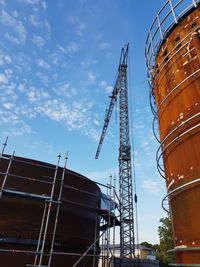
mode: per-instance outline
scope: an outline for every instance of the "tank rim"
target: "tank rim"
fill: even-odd
[[[160,19],[159,15],[161,15],[163,11],[170,2],[171,4],[171,0],[168,0],[159,11],[152,24],[148,32],[147,39],[146,37],[145,51],[145,55],[147,71],[148,77],[151,78],[151,75],[152,71],[155,61],[155,59],[159,52],[161,47],[165,41],[166,39],[174,29],[175,29],[179,22],[180,22],[196,9],[200,7],[200,0],[190,0],[191,2],[186,8],[179,13],[179,15],[175,15],[175,8],[177,8],[180,3],[180,1],[173,6],[169,12],[168,10],[168,17],[171,13],[173,15],[174,13],[173,21],[169,24],[167,29],[165,30],[162,29],[162,24],[160,23],[164,23],[166,18],[162,20]],[[157,23],[158,25],[156,29],[155,31],[154,29],[156,23]]]

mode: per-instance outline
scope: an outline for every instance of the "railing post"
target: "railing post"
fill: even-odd
[[[177,25],[177,21],[178,23],[176,16],[173,5],[172,6],[172,2],[173,1],[169,0],[169,2],[171,9],[174,20]]]
[[[194,5],[194,7],[198,7],[197,6],[196,0],[192,0],[192,1]]]
[[[161,38],[163,41],[163,34],[161,25],[159,15],[157,15],[157,19],[160,33]]]

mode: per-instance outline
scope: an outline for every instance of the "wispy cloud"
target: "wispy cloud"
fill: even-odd
[[[37,27],[42,27],[43,25],[43,23],[39,18],[37,14],[31,14],[29,17],[29,21],[32,26]]]
[[[3,83],[4,84],[8,83],[8,79],[4,73],[1,73],[0,76],[0,84]]]
[[[67,17],[67,19],[68,23],[69,23],[73,26],[74,26],[76,34],[79,36],[82,36],[86,28],[86,24],[82,21],[81,21],[79,17],[70,15],[70,16]]]
[[[67,48],[68,52],[70,53],[74,53],[79,51],[79,46],[76,42],[72,41],[68,43]]]
[[[4,0],[0,0],[0,4],[4,7],[6,6],[6,4]]]
[[[29,4],[34,5],[38,5],[39,4],[39,0],[16,0],[20,3]]]
[[[100,49],[105,50],[111,48],[111,44],[108,42],[101,42],[99,46]]]
[[[83,66],[85,68],[91,67],[92,66],[96,64],[97,64],[98,61],[94,59],[87,59],[82,61],[81,62],[81,66]]]
[[[38,67],[40,67],[44,69],[49,70],[50,69],[50,65],[43,59],[41,58],[37,59],[35,61]]]
[[[105,180],[109,181],[110,174],[111,175],[118,174],[118,168],[116,167],[111,168],[106,170],[100,171],[92,171],[94,172],[85,173],[85,176],[93,180],[98,181],[99,181],[99,182],[104,180],[105,182]]]
[[[58,44],[57,43],[57,47],[62,53],[66,54],[68,52],[67,49],[62,46]]]
[[[49,22],[46,18],[44,21],[44,27],[46,31],[46,38],[49,39],[50,39],[51,35],[51,27]]]
[[[47,42],[43,39],[45,38],[40,37],[42,36],[34,35],[32,39],[33,43],[38,47],[40,47],[45,46],[43,45]]]
[[[68,82],[66,82],[62,84],[58,84],[54,89],[53,87],[53,91],[59,96],[69,98],[73,97],[77,95],[77,90],[75,88],[71,87],[70,83]]]
[[[26,124],[21,118],[14,114],[10,111],[6,111],[0,110],[0,114],[1,118],[0,124],[7,124],[11,127],[9,127],[9,131],[4,131],[3,134],[8,136],[20,136],[25,134],[29,134],[33,132],[32,131],[29,125]]]
[[[89,80],[89,81],[94,82],[96,79],[96,77],[90,70],[87,74],[87,76]]]
[[[13,62],[11,57],[9,56],[11,55],[6,54],[2,51],[0,51],[0,66],[6,64],[11,64]]]
[[[47,5],[45,1],[42,1],[41,4],[45,12],[47,9]]]
[[[27,92],[26,90],[26,96],[27,94],[28,101],[33,102],[37,102],[37,104],[40,100],[40,102],[44,99],[45,99],[49,96],[47,92],[43,90],[39,90],[32,86],[31,86]]]
[[[101,81],[100,85],[101,89],[102,87],[103,89],[104,90],[106,94],[110,94],[112,91],[113,89],[114,88],[105,81]]]
[[[13,16],[9,14],[3,9],[0,12],[0,23],[6,26],[11,27],[12,31],[13,29],[13,34],[16,34],[16,36],[14,36],[9,33],[5,33],[5,38],[12,42],[13,42],[19,45],[20,44],[25,44],[26,40],[26,30],[24,26],[22,21],[20,20],[18,20]]]
[[[148,191],[149,192],[155,195],[156,195],[162,191],[164,187],[161,183],[161,182],[156,181],[156,180],[151,179],[147,179],[142,182],[142,187]]]

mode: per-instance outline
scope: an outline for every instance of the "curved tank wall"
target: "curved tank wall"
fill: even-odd
[[[40,198],[50,195],[54,175],[56,166],[42,162],[24,158],[14,157],[10,167],[8,176],[0,202],[0,261],[4,263],[4,267],[12,267],[17,262],[19,266],[24,267],[28,264],[33,264],[34,260],[34,255],[30,253],[25,253],[22,251],[36,251],[37,242],[39,235],[44,209],[45,201]],[[60,210],[55,238],[54,252],[58,252],[71,253],[71,255],[61,255],[55,254],[52,258],[52,267],[65,267],[72,266],[88,248],[99,234],[99,222],[97,212],[100,207],[101,192],[99,188],[95,183],[83,176],[67,169],[65,173],[63,189]],[[53,229],[55,223],[56,203],[52,203],[51,213],[49,219],[49,224],[46,241],[45,251],[50,251],[50,245],[52,237]],[[5,156],[0,161],[0,186],[2,186],[3,180],[7,172],[9,161]],[[59,166],[56,181],[54,200],[58,198],[60,184],[63,171]],[[78,266],[93,266],[93,261],[92,257],[85,257]],[[97,244],[96,254],[98,254],[99,250],[99,245]],[[44,261],[43,265],[46,265],[48,256]],[[30,194],[41,197],[30,197]],[[93,249],[88,253],[93,255]]]
[[[198,1],[183,1],[185,4],[185,11],[181,13],[179,9],[170,7],[170,11],[174,21],[162,36],[162,24],[159,25],[158,30],[161,34],[160,43],[153,47],[153,41],[147,41],[147,48],[146,52],[148,73],[151,81],[151,91],[156,107],[154,114],[158,122],[160,138],[160,147],[157,154],[158,168],[160,173],[165,177],[173,226],[176,260],[177,264],[200,264],[200,157],[200,10]],[[150,56],[150,47],[153,48],[153,57]],[[162,23],[162,19],[157,18],[159,23]],[[153,61],[153,67],[149,66]],[[176,17],[178,11],[180,15]]]

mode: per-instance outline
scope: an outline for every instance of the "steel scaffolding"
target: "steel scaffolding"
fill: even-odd
[[[110,177],[110,182],[106,185],[95,182],[99,186],[104,188],[107,192],[109,203],[107,209],[94,208],[89,206],[79,206],[79,203],[73,203],[67,200],[62,199],[62,193],[64,188],[77,191],[89,195],[93,195],[93,193],[64,184],[64,179],[67,169],[67,165],[68,155],[66,156],[63,169],[62,167],[62,175],[58,175],[58,170],[60,168],[60,163],[61,155],[59,155],[56,166],[50,165],[45,165],[45,168],[51,169],[52,175],[47,182],[45,179],[37,182],[50,184],[50,190],[49,194],[36,194],[32,192],[26,192],[13,189],[6,185],[9,184],[9,179],[19,179],[23,181],[28,181],[33,182],[34,178],[32,178],[17,174],[11,172],[13,162],[25,163],[31,165],[32,163],[16,157],[14,151],[12,155],[5,155],[4,152],[7,145],[7,139],[3,146],[2,152],[0,155],[0,161],[2,160],[7,161],[7,167],[5,173],[0,169],[0,174],[3,178],[0,187],[0,199],[12,197],[16,198],[22,198],[28,201],[36,201],[44,204],[39,233],[38,238],[33,244],[37,249],[28,250],[12,248],[0,248],[0,253],[5,253],[27,255],[34,257],[33,263],[27,262],[26,267],[53,267],[52,261],[53,255],[70,257],[71,256],[76,256],[77,260],[71,267],[80,266],[81,261],[86,257],[92,257],[93,267],[96,267],[99,261],[99,267],[106,267],[110,266],[110,260],[113,255],[111,251],[110,243],[115,242],[116,215],[115,210],[111,211],[111,202],[116,202],[116,191],[115,189],[116,181]],[[96,218],[94,234],[94,241],[84,253],[78,253],[58,251],[58,249],[54,250],[55,244],[55,239],[60,209],[61,206],[64,202],[76,205],[78,205],[77,208],[81,208],[88,209],[95,214]],[[50,240],[47,245],[47,237],[50,225],[50,217],[53,222],[53,229]],[[102,248],[100,255],[97,246],[97,245],[101,240]],[[99,227],[99,221],[101,221],[100,228],[101,233],[97,236],[97,230]],[[112,241],[111,238],[111,226],[113,228]],[[52,207],[55,208],[52,215]],[[36,165],[42,167],[42,165]]]

